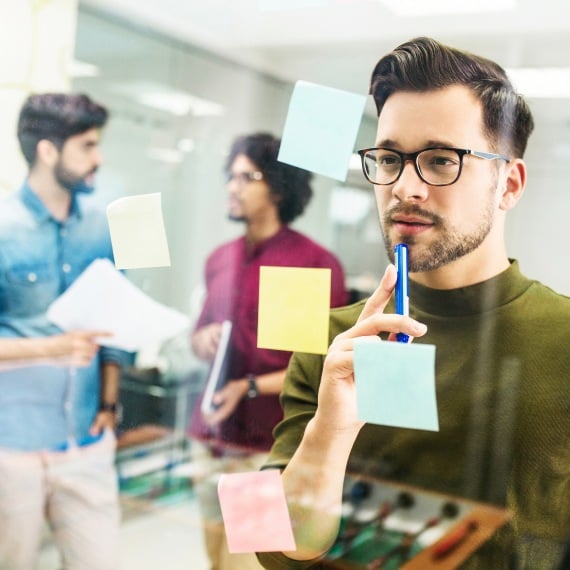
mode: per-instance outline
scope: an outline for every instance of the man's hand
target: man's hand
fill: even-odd
[[[395,333],[402,332],[412,337],[424,335],[428,328],[408,317],[383,313],[395,287],[397,271],[391,264],[387,269],[378,288],[366,303],[358,320],[353,327],[338,335],[332,343],[325,359],[318,396],[318,405],[314,416],[307,425],[301,442],[283,473],[283,481],[295,535],[297,551],[284,553],[291,558],[299,560],[310,560],[324,553],[333,543],[338,533],[343,492],[343,486],[349,455],[360,430],[365,423],[358,419],[356,393],[354,378],[354,342],[356,338],[369,337],[380,343],[379,333],[387,331],[389,340],[395,340]]]
[[[115,413],[107,411],[99,411],[94,421],[89,430],[90,435],[98,435],[106,428],[114,430],[116,426],[116,422],[117,418]]]
[[[336,337],[329,348],[324,364],[318,399],[318,408],[314,419],[321,428],[338,432],[346,430],[356,435],[364,424],[357,419],[356,390],[354,380],[354,342],[356,338],[368,337],[378,342],[382,342],[378,335],[381,331],[389,333],[389,340],[395,340],[397,332],[403,332],[412,337],[424,335],[427,330],[426,326],[408,317],[394,314],[384,314],[383,312],[390,299],[396,283],[396,271],[394,265],[389,265],[377,289],[367,301],[359,318],[354,326]]]
[[[210,426],[214,426],[229,417],[233,412],[240,401],[248,391],[249,383],[247,379],[230,380],[222,389],[215,393],[212,399],[213,404],[219,407],[213,412],[204,416],[205,422]]]
[[[92,330],[88,331],[75,331],[44,337],[12,338],[0,338],[0,361],[10,361],[25,366],[36,363],[44,363],[48,365],[81,367],[89,365],[92,359],[99,349],[98,338],[112,336],[110,332]]]
[[[99,349],[99,344],[95,341],[98,337],[111,336],[107,331],[73,331],[45,338],[46,347],[48,356],[59,358],[63,358],[69,365],[81,367],[88,366]]]
[[[195,331],[191,336],[191,348],[198,358],[210,362],[214,359],[219,344],[222,327],[221,323],[211,323]]]

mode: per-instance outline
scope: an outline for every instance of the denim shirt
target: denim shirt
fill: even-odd
[[[41,337],[62,333],[60,329],[47,320],[46,311],[51,302],[64,292],[88,265],[97,258],[112,258],[112,248],[105,214],[97,208],[89,196],[73,197],[69,217],[64,221],[56,221],[26,182],[21,189],[0,201],[0,338]],[[40,365],[0,370],[0,448],[23,450],[57,449],[74,440],[79,442],[88,438],[88,430],[96,416],[100,397],[100,365],[106,362],[123,363],[127,354],[116,349],[102,348],[87,368],[75,368]]]

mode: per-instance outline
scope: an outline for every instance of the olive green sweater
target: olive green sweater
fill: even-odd
[[[508,506],[513,515],[513,523],[506,534],[515,538],[520,568],[552,568],[562,542],[570,538],[570,299],[521,274],[515,260],[507,270],[486,282],[453,290],[435,290],[410,282],[410,315],[428,326],[427,334],[413,342],[433,344],[436,348],[436,385],[440,431],[432,432],[367,424],[361,431],[353,447],[349,462],[350,471],[389,479],[452,495]],[[315,410],[324,356],[296,353],[290,363],[282,397],[285,418],[274,430],[275,442],[266,467],[284,468],[295,451]],[[469,567],[505,568],[512,549],[503,536],[474,557]],[[351,327],[361,312],[364,302],[331,311],[330,338]],[[279,554],[261,554],[260,559],[267,568],[308,568],[311,563],[296,563]]]

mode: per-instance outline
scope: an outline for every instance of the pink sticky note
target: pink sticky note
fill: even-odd
[[[218,493],[226,532],[226,536],[230,553],[293,551],[296,547],[280,472],[276,470],[230,474],[222,474],[218,486]]]

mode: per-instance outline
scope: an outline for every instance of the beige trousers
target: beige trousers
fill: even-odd
[[[114,463],[115,439],[112,431],[107,431],[100,441],[86,447],[72,448],[64,452],[18,452],[0,449],[0,570],[35,570],[44,524],[47,519],[52,532],[54,541],[61,552],[62,566],[65,570],[116,570],[119,562],[119,529],[120,519],[117,478]]]

